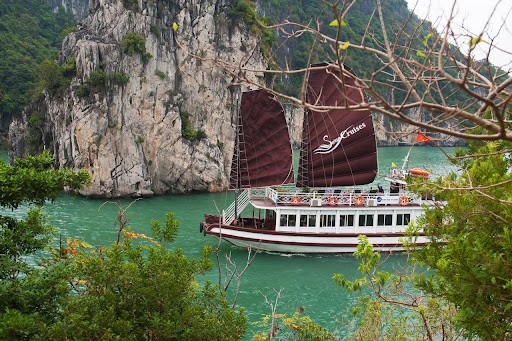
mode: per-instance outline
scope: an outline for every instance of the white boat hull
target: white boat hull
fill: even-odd
[[[277,252],[281,253],[324,254],[333,254],[354,253],[357,249],[359,242],[358,234],[296,234],[282,233],[271,231],[258,232],[253,229],[244,229],[214,226],[207,226],[204,234],[208,234],[229,242],[234,245],[245,248],[249,247],[254,250]],[[390,233],[386,234],[365,234],[368,238],[369,242],[374,246],[374,250],[380,252],[397,252],[405,250],[404,242],[408,237],[401,233]],[[418,236],[414,238],[413,245],[420,246],[426,244],[428,240],[425,236]]]

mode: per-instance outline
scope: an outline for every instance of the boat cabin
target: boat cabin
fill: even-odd
[[[397,230],[403,231],[405,227],[421,213],[421,205],[425,200],[405,192],[401,186],[398,193],[377,193],[360,190],[353,190],[349,192],[339,192],[335,190],[321,193],[316,192],[299,194],[269,187],[264,190],[249,190],[243,196],[247,195],[247,203],[251,203],[253,209],[245,212],[249,217],[239,218],[234,224],[243,227],[277,231],[282,232],[337,233],[352,232],[352,233],[385,232],[393,233]],[[225,224],[230,222],[224,220]]]

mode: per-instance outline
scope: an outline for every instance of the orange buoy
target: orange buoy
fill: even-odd
[[[404,195],[399,198],[399,204],[402,206],[407,206],[409,203],[409,199],[408,197]]]
[[[293,196],[291,199],[291,203],[294,205],[299,205],[301,201],[300,197],[296,196]]]
[[[356,196],[355,196],[353,200],[354,204],[358,206],[362,206],[364,203],[364,197],[362,195],[358,195]]]
[[[332,197],[329,197],[327,201],[330,206],[334,206],[337,205],[338,201],[338,198],[334,196],[330,196]]]

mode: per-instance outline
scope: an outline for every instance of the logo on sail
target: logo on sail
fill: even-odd
[[[340,135],[333,140],[329,140],[329,136],[327,135],[324,136],[323,139],[326,143],[320,145],[320,146],[313,150],[313,154],[327,154],[333,152],[340,144],[342,140],[347,138],[352,135],[365,128],[366,124],[364,122],[359,125],[354,127],[353,125],[349,127],[340,133]]]

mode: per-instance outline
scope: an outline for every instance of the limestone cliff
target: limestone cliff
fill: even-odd
[[[89,0],[45,0],[52,8],[56,12],[59,10],[63,10],[66,12],[71,13],[78,19],[82,19],[86,17],[88,12],[88,6]]]
[[[76,73],[69,87],[54,93],[47,92],[38,109],[44,114],[43,139],[53,151],[59,166],[90,170],[93,183],[82,192],[86,195],[109,197],[147,195],[196,191],[211,191],[226,188],[234,136],[234,128],[231,118],[231,97],[228,89],[231,79],[206,60],[214,57],[237,63],[244,61],[247,66],[262,70],[267,68],[257,46],[258,40],[243,23],[234,21],[226,15],[233,9],[233,0],[192,0],[89,0],[89,15],[80,23],[78,31],[65,38],[60,57],[60,63],[76,64]],[[22,134],[31,114],[27,110],[25,122],[14,122],[10,133],[13,147],[18,155],[23,153],[24,141]],[[261,82],[264,76],[256,74],[254,81]]]

